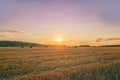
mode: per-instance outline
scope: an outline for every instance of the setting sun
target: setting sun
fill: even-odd
[[[60,43],[61,41],[62,43],[62,39],[63,38],[60,37],[56,38],[56,42]]]

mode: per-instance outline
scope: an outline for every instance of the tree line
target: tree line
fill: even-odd
[[[36,43],[25,42],[17,41],[0,41],[0,47],[22,47],[20,48],[26,47],[30,47],[31,48],[35,46],[44,46]]]

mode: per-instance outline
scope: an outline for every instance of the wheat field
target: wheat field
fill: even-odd
[[[51,47],[45,48],[39,47],[29,48],[9,47],[1,47],[0,50],[0,80],[120,80],[120,47],[81,47],[77,48],[67,47]]]

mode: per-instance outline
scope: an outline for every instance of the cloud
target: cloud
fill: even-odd
[[[0,25],[7,24],[12,18],[12,21],[14,17],[13,16],[15,15],[16,9],[18,5],[16,1],[15,3],[15,0],[14,1],[12,0],[10,1],[0,0]]]
[[[106,41],[111,40],[120,40],[120,38],[110,38],[106,39]]]
[[[104,40],[103,38],[100,38],[96,39],[96,42],[100,42]]]
[[[6,31],[4,32],[11,33],[23,33],[25,32],[19,31]]]
[[[1,29],[0,31],[1,35],[3,33],[14,33],[21,34],[26,32],[16,30],[12,30],[6,29]]]
[[[120,9],[114,10],[115,9],[110,9],[112,10],[104,11],[101,13],[101,18],[103,22],[108,24],[111,25],[111,24],[114,25],[120,25],[119,21],[120,23],[120,14],[119,16],[120,12]]]
[[[5,35],[1,35],[0,33],[0,38],[3,37],[7,37]]]
[[[96,38],[96,42],[107,41],[116,40],[120,40],[120,38],[105,38],[107,39],[102,38],[98,38],[97,40]]]
[[[4,38],[9,37],[15,35],[20,35],[26,33],[22,31],[13,30],[9,30],[5,29],[4,30],[0,30],[0,38]]]

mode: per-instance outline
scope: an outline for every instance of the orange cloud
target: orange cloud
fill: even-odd
[[[0,35],[0,37],[7,37],[4,35]]]
[[[96,38],[96,42],[107,41],[116,40],[120,40],[120,38],[105,38],[107,39],[102,38],[98,38],[97,40]]]

